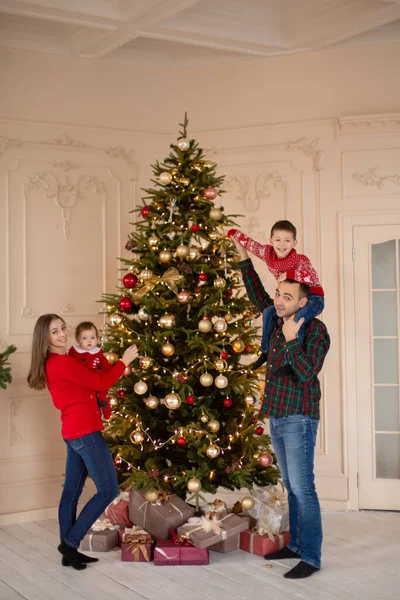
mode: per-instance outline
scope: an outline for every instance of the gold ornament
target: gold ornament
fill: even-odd
[[[113,326],[117,326],[121,324],[122,320],[122,318],[120,314],[114,313],[114,314],[110,316],[110,322]]]
[[[166,314],[162,315],[158,321],[158,325],[163,329],[171,329],[175,326],[176,322],[175,316],[171,314],[165,313]]]
[[[190,145],[189,141],[188,141],[185,139],[178,141],[177,145],[180,150],[185,151],[189,149]]]
[[[233,318],[234,318],[232,314],[231,313],[227,313],[224,317],[225,321],[229,323],[232,322]]]
[[[236,284],[240,284],[241,282],[241,277],[238,273],[234,273],[230,278],[231,283],[235,285]]]
[[[138,312],[138,316],[140,320],[144,321],[148,321],[150,317],[145,307],[141,307]]]
[[[165,398],[165,404],[168,408],[172,410],[176,410],[181,404],[181,397],[174,393],[169,393]]]
[[[187,483],[187,487],[189,492],[192,493],[197,493],[201,490],[202,484],[201,486],[201,482],[199,479],[192,477]]]
[[[257,399],[252,395],[250,394],[245,397],[245,402],[249,407],[253,406],[257,403]]]
[[[147,407],[151,409],[154,409],[158,407],[159,403],[159,399],[157,397],[150,395],[152,396],[147,397],[145,401]]]
[[[207,387],[211,386],[213,382],[213,378],[212,375],[207,372],[203,374],[202,374],[199,380],[201,385],[205,387]]]
[[[161,348],[161,350],[162,354],[168,357],[173,355],[175,351],[175,347],[171,343],[167,342],[168,343],[163,344]]]
[[[209,234],[209,238],[213,241],[216,241],[220,239],[220,235],[219,232],[215,231],[211,231]]]
[[[224,289],[226,285],[226,283],[225,279],[221,277],[217,277],[214,281],[213,285],[214,285],[215,288],[220,289]]]
[[[140,444],[144,441],[145,437],[142,431],[138,429],[136,429],[130,434],[130,438],[131,442],[136,444]]]
[[[113,311],[114,310],[114,306],[112,305],[106,305],[106,311],[109,313]]]
[[[190,293],[184,290],[181,290],[178,294],[177,296],[178,302],[182,304],[186,304],[189,302],[191,298]]]
[[[194,246],[189,246],[189,258],[191,261],[195,261],[199,259],[201,255],[201,254],[198,248]]]
[[[251,510],[254,506],[255,502],[252,496],[246,496],[242,499],[241,503],[242,505],[242,509],[245,511]]]
[[[218,432],[218,431],[220,428],[220,422],[214,419],[212,420],[211,420],[207,423],[207,427],[214,433]]]
[[[208,419],[208,416],[204,414],[203,413],[200,419],[203,423],[207,423]]]
[[[187,186],[190,184],[190,179],[186,177],[181,177],[180,180],[179,180],[182,185]]]
[[[146,355],[139,357],[139,364],[142,369],[147,369],[151,367],[153,363],[153,359],[150,357]]]
[[[168,185],[172,180],[172,174],[166,171],[160,174],[158,178],[161,184]]]
[[[214,382],[215,386],[221,389],[225,388],[228,384],[228,379],[223,375],[219,375],[215,378]]]
[[[139,273],[139,277],[143,282],[146,281],[150,280],[153,276],[153,272],[150,269],[146,268]]]
[[[205,160],[204,162],[203,160],[203,165],[204,167],[209,169],[213,167],[214,163],[213,162],[209,160]]]
[[[201,319],[198,324],[198,330],[204,333],[208,332],[212,329],[212,325],[210,320],[205,319]]]
[[[203,165],[200,163],[194,163],[193,165],[193,169],[197,170],[198,172],[202,172],[203,170]]]
[[[189,257],[189,252],[190,252],[188,247],[184,245],[179,245],[176,249],[176,253],[179,258],[186,258],[188,255]]]
[[[244,350],[245,346],[244,342],[239,338],[236,338],[232,343],[232,347],[235,352],[238,353],[242,352]]]
[[[207,448],[206,452],[207,456],[212,459],[218,457],[220,453],[220,451],[219,447],[213,444],[212,444]]]
[[[146,490],[145,495],[145,500],[150,503],[156,503],[158,499],[158,491],[153,489],[149,489],[151,490]]]
[[[228,326],[226,321],[222,318],[219,319],[218,319],[214,322],[213,326],[216,332],[221,333],[222,333],[227,330],[227,328]]]
[[[159,252],[159,258],[160,262],[165,264],[170,262],[172,258],[172,254],[169,250],[165,249]]]
[[[223,215],[221,211],[217,208],[212,208],[209,213],[209,217],[212,219],[217,221],[221,219]]]
[[[140,381],[135,383],[134,388],[135,393],[139,395],[142,395],[146,393],[148,388],[147,384],[143,381]]]
[[[227,367],[227,365],[226,361],[220,358],[216,360],[214,364],[215,368],[219,371],[224,371]]]
[[[118,360],[118,356],[116,353],[112,352],[106,352],[104,355],[110,364],[115,364]]]
[[[158,244],[160,240],[159,239],[156,235],[152,234],[148,239],[148,244],[149,248],[155,248]]]

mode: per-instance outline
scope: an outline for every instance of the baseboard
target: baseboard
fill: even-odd
[[[41,509],[26,511],[15,513],[11,513],[4,515],[0,515],[0,526],[19,523],[26,522],[36,521],[48,519],[52,519],[57,517],[58,507],[50,507]]]

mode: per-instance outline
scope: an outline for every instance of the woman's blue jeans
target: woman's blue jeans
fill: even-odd
[[[314,452],[319,421],[302,414],[297,414],[278,418],[270,417],[270,435],[284,484],[287,488],[288,496],[290,531],[291,539],[288,546],[291,550],[300,554],[302,560],[317,568],[321,568],[322,527],[320,506],[314,482]]]
[[[77,549],[88,530],[118,494],[118,485],[116,473],[111,453],[100,431],[71,440],[64,440],[67,446],[67,452],[65,480],[58,513],[61,540],[70,546]],[[77,519],[77,506],[86,479],[88,475],[94,483],[98,492],[85,504]]]

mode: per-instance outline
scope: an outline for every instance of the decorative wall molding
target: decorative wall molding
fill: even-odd
[[[236,199],[242,202],[247,210],[252,211],[258,210],[262,201],[265,201],[272,195],[267,186],[271,184],[274,188],[281,187],[286,192],[288,188],[288,183],[284,177],[276,172],[266,172],[258,175],[252,185],[251,178],[245,175],[233,176],[227,176],[224,183],[224,188],[235,195]]]
[[[11,444],[19,443],[23,441],[23,438],[17,429],[14,420],[18,413],[21,403],[21,401],[17,399],[12,399],[14,400],[10,400],[10,440]]]
[[[16,148],[21,146],[21,141],[17,139],[8,138],[5,136],[0,135],[0,156],[2,156],[8,149],[12,148]]]
[[[32,317],[36,316],[33,312],[31,308],[27,306],[23,306],[21,310],[21,317],[26,318],[32,318]]]
[[[382,190],[385,182],[390,182],[396,185],[400,186],[400,175],[397,174],[380,176],[377,172],[380,167],[374,167],[368,169],[365,173],[358,172],[354,172],[352,176],[353,179],[358,182],[365,186],[377,187],[380,190]]]
[[[65,161],[57,163],[53,163],[53,166],[57,168],[59,168],[65,171],[67,171],[75,169],[79,167],[80,166],[67,160],[65,160]]]
[[[300,151],[307,156],[312,160],[313,166],[314,171],[319,171],[323,168],[320,165],[320,161],[323,156],[323,152],[317,148],[319,142],[319,138],[315,138],[310,141],[307,137],[303,137],[293,141],[288,141],[286,145],[286,149],[291,152],[296,151]]]
[[[52,138],[45,140],[44,139],[41,143],[45,144],[60,145],[58,146],[88,147],[87,145],[77,140],[72,138],[67,134],[62,134],[61,136]]]
[[[112,147],[107,149],[106,152],[108,155],[114,158],[120,158],[126,162],[130,166],[134,166],[134,150],[129,150],[122,146]]]
[[[64,303],[61,309],[61,314],[68,314],[73,312],[73,310],[70,303],[65,302],[67,303]]]
[[[70,177],[66,175],[63,180],[59,180],[55,174],[48,172],[37,173],[32,177],[28,177],[25,184],[25,194],[32,190],[39,191],[42,186],[47,197],[54,200],[61,210],[64,238],[68,241],[69,231],[69,227],[71,212],[78,200],[82,200],[90,189],[94,189],[96,194],[106,194],[106,188],[104,182],[100,181],[97,176],[83,175],[75,182],[71,181]]]
[[[392,114],[378,114],[366,115],[343,117],[339,117],[337,125],[337,134],[344,135],[386,132],[384,133],[400,132],[400,113],[394,113]]]

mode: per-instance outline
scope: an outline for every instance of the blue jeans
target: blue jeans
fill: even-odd
[[[58,513],[61,540],[70,546],[77,549],[88,530],[118,494],[118,485],[116,473],[111,453],[100,431],[71,440],[64,440],[67,446],[67,452],[65,480]],[[86,479],[89,474],[96,487],[97,492],[86,504],[77,518],[77,505]]]
[[[296,313],[295,318],[296,323],[301,318],[305,318],[305,321],[301,327],[297,335],[298,339],[302,342],[304,337],[305,328],[305,324],[309,322],[318,315],[321,314],[324,308],[324,297],[314,294],[309,295],[307,304]],[[277,320],[275,306],[272,305],[263,311],[262,339],[261,344],[261,352],[266,353],[268,349],[271,334],[274,326]]]
[[[291,550],[300,554],[303,561],[312,565],[317,568],[321,568],[322,527],[320,506],[314,482],[314,451],[319,421],[301,414],[297,414],[278,418],[270,417],[270,435],[284,484],[288,493],[290,531],[291,539],[288,546]]]

